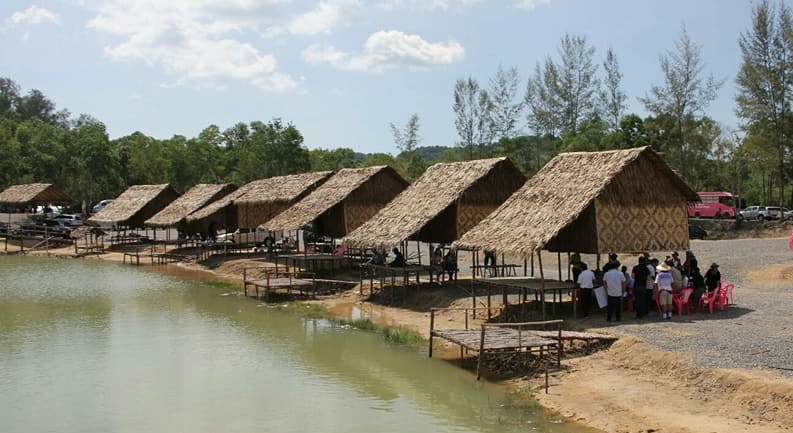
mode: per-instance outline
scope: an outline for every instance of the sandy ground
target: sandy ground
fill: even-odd
[[[701,369],[683,354],[659,350],[632,336],[625,335],[608,349],[589,356],[564,359],[562,370],[552,374],[548,394],[544,392],[544,378],[524,378],[510,381],[509,386],[531,390],[541,405],[570,419],[606,432],[714,432],[719,433],[748,432],[767,433],[793,431],[793,380],[768,372],[751,370]],[[349,317],[353,308],[382,324],[407,326],[427,336],[429,331],[429,306],[470,307],[471,301],[462,290],[448,284],[442,287],[426,285],[427,289],[395,306],[383,305],[360,295],[358,288],[315,301],[324,304],[332,314]],[[219,276],[239,280],[242,268],[260,257],[232,259],[216,256],[203,264],[189,263],[178,264],[188,269],[210,270]],[[444,312],[436,319],[446,327],[463,327],[464,315],[460,312]],[[90,257],[103,260],[121,260],[122,253],[112,252]],[[73,256],[73,249],[49,250],[51,255]],[[783,274],[792,275],[793,266]],[[767,273],[757,272],[758,277]]]

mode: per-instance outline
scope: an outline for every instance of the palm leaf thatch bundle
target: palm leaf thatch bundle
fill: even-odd
[[[345,214],[355,212],[355,207],[377,210],[407,187],[408,184],[393,168],[386,166],[374,166],[362,168],[349,168],[341,169],[320,186],[304,198],[262,225],[261,228],[272,231],[300,229],[316,220],[336,206],[349,207],[333,214],[344,221],[335,221],[329,225],[343,228],[341,236],[357,227],[351,227],[350,215]],[[367,215],[373,216],[373,211]]]
[[[494,158],[472,161],[449,163],[439,163],[429,167],[419,179],[382,209],[372,218],[346,236],[342,241],[352,248],[390,248],[410,238],[428,242],[450,242],[497,207],[525,182],[526,178],[508,158]]]
[[[597,152],[577,152],[560,154],[551,160],[497,210],[454,243],[454,247],[469,250],[492,248],[526,257],[539,250],[602,253],[612,251],[641,251],[684,244],[688,247],[686,208],[689,202],[698,200],[697,194],[675,173],[655,151],[647,146],[632,149]]]
[[[130,227],[143,227],[144,221],[156,214],[177,198],[179,194],[168,184],[161,184],[157,185],[136,185],[130,187],[96,214],[89,218],[88,222],[99,223],[106,223],[122,225]]]
[[[152,217],[145,221],[146,225],[152,227],[172,227],[176,226],[186,218],[189,214],[214,201],[227,195],[235,189],[234,185],[226,184],[199,184],[194,186],[187,191],[180,197],[172,202],[165,208]]]
[[[51,184],[42,183],[13,185],[0,192],[0,203],[7,204],[52,204],[63,205],[72,203],[75,201],[59,188]]]
[[[209,204],[188,216],[187,221],[192,222],[212,217],[219,213],[224,212],[228,207],[237,206],[244,206],[248,208],[255,206],[260,207],[270,207],[292,203],[297,200],[327,179],[333,173],[330,171],[319,172],[280,176],[252,181],[242,186],[234,192],[221,199]],[[271,218],[270,216],[260,221],[256,225]],[[238,214],[246,211],[237,210]],[[250,225],[243,222],[244,226]],[[246,216],[244,219],[251,219]]]

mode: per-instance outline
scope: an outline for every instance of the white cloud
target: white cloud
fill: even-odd
[[[314,35],[322,33],[329,33],[343,22],[344,17],[348,15],[350,9],[359,6],[359,0],[325,0],[319,2],[316,8],[310,11],[295,17],[291,20],[288,26],[289,33],[303,35]]]
[[[417,35],[411,35],[392,30],[393,31],[379,31],[371,35],[364,44],[363,54],[355,55],[338,50],[330,46],[324,47],[317,45],[310,46],[303,51],[304,59],[312,63],[328,63],[337,69],[361,71],[379,71],[404,66],[412,68],[425,68],[438,65],[445,65],[461,61],[465,55],[465,49],[457,42],[452,40],[445,43],[433,43],[426,41]]]
[[[516,0],[515,7],[522,9],[531,10],[540,5],[550,4],[550,0]]]
[[[33,5],[21,12],[14,12],[11,16],[10,21],[16,24],[31,24],[54,23],[56,24],[60,22],[59,16],[50,10]]]
[[[221,88],[230,80],[246,81],[266,91],[290,91],[299,87],[298,82],[285,73],[277,71],[277,62],[274,56],[251,43],[247,39],[259,40],[260,28],[278,20],[282,11],[278,8],[285,0],[168,0],[114,0],[100,5],[96,14],[87,27],[122,38],[121,42],[105,47],[105,53],[109,58],[119,61],[137,61],[163,68],[175,78],[175,85],[191,84]]]

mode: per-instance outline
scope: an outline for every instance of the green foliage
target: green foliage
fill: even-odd
[[[402,326],[386,326],[382,331],[386,341],[396,344],[416,346],[424,343],[424,339],[419,333]]]
[[[326,318],[328,314],[327,308],[321,304],[292,301],[281,304],[278,307],[280,310],[296,314],[302,317],[311,318]]]

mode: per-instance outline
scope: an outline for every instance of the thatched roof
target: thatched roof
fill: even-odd
[[[583,214],[594,220],[593,202],[600,200],[619,206],[680,206],[683,213],[687,202],[699,200],[697,195],[666,163],[650,146],[630,149],[599,152],[585,152],[563,153],[552,159],[498,209],[454,243],[455,247],[465,249],[493,248],[527,257],[534,251],[542,250],[564,230],[572,225]],[[595,230],[591,224],[586,230]],[[573,248],[566,251],[578,251]]]
[[[139,222],[142,226],[143,221],[164,208],[179,196],[168,183],[159,185],[136,185],[130,187],[88,220],[89,222],[98,223],[124,224],[131,222],[137,226]],[[149,215],[141,215],[145,209]]]
[[[186,191],[182,196],[175,200],[157,214],[145,221],[145,225],[153,227],[172,227],[177,225],[191,213],[197,210],[211,202],[225,196],[236,189],[233,185],[227,184],[198,184]]]
[[[195,221],[209,217],[228,206],[234,204],[272,202],[291,202],[326,179],[331,175],[333,171],[322,171],[324,172],[307,173],[274,177],[265,179],[256,180],[242,186],[236,191],[198,210],[187,217],[187,221]]]
[[[352,247],[364,248],[369,247],[388,248],[414,236],[434,219],[451,206],[465,197],[478,182],[500,172],[507,173],[511,183],[520,186],[526,179],[508,158],[494,158],[472,161],[449,163],[439,163],[429,167],[419,179],[378,212],[374,217],[353,231],[343,239],[344,243]],[[469,197],[476,201],[497,196],[496,192],[502,189],[502,185],[488,185],[481,190],[488,192],[482,197]],[[515,190],[516,186],[508,190],[504,199]],[[502,202],[491,204],[492,210]],[[456,225],[458,221],[454,220],[447,224]],[[421,239],[429,241],[437,240]]]
[[[89,226],[81,226],[71,230],[70,237],[74,239],[78,239],[84,237],[93,236],[98,237],[105,236],[109,234],[103,229],[99,227]]]
[[[10,186],[0,193],[0,203],[7,204],[50,204],[63,205],[72,203],[75,201],[59,188],[51,184],[41,183],[14,185]]]
[[[259,226],[266,230],[276,231],[281,230],[297,230],[310,223],[337,204],[343,201],[363,185],[379,174],[387,172],[392,176],[403,180],[405,188],[408,184],[393,168],[386,166],[375,166],[363,168],[349,168],[341,169],[324,183],[304,198],[269,221]]]

